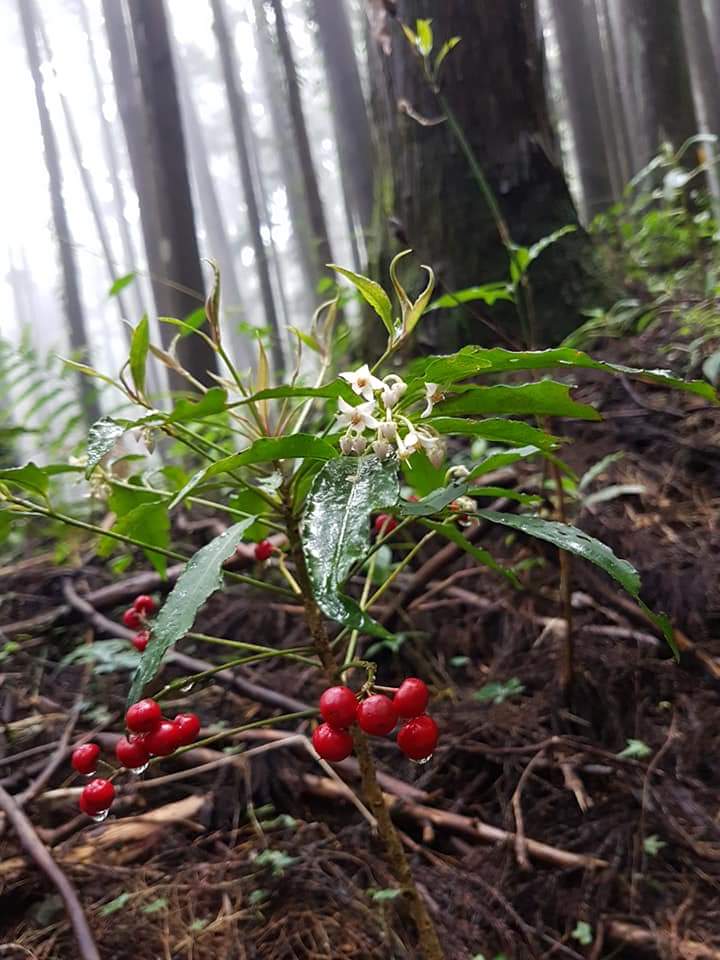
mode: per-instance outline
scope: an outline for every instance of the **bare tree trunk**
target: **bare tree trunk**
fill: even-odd
[[[289,35],[287,31],[282,0],[270,0],[270,4],[275,16],[275,23],[278,46],[282,63],[293,131],[299,157],[310,217],[310,222],[319,262],[325,264],[332,262],[332,255],[322,202],[312,156],[302,105],[296,68]]]
[[[71,235],[63,198],[63,184],[59,156],[55,134],[45,99],[41,74],[37,30],[38,23],[34,0],[17,0],[30,71],[32,76],[48,175],[51,201],[53,225],[58,245],[63,281],[64,304],[71,347],[75,352],[85,352],[89,346]],[[87,423],[91,424],[101,416],[94,385],[86,376],[80,374],[78,378],[80,393]]]
[[[87,11],[84,0],[78,0],[78,8],[82,25],[87,37],[89,59],[95,91],[98,117],[101,127],[103,150],[113,194],[113,203],[124,259],[124,273],[135,272],[138,268],[138,257],[125,214],[125,203],[124,192],[120,176],[116,145],[112,128],[103,112],[104,99],[102,82],[98,67],[94,41]],[[140,319],[146,312],[140,284],[137,277],[132,286],[132,294],[136,316]]]
[[[705,0],[705,12],[709,22],[709,27],[711,43],[716,66],[717,75],[720,83],[720,6],[716,0]]]
[[[272,360],[276,375],[285,368],[281,334],[273,294],[268,255],[261,233],[261,224],[250,154],[246,140],[250,133],[245,99],[237,77],[233,45],[228,33],[223,0],[211,0],[214,23],[213,27],[217,40],[233,132],[248,220],[266,323],[271,332],[271,348]]]
[[[717,84],[713,54],[708,29],[708,22],[705,16],[701,0],[681,0],[681,15],[690,71],[695,108],[701,131],[709,134],[720,135],[720,89]],[[707,178],[714,205],[716,218],[720,220],[720,178],[715,161],[718,155],[717,147],[707,144],[704,149],[708,160]]]
[[[343,188],[349,213],[349,227],[353,236],[358,225],[364,230],[368,229],[372,217],[373,199],[372,149],[370,128],[345,0],[313,0],[313,10],[328,80],[334,129],[338,147]]]
[[[608,147],[594,85],[588,81],[588,66],[600,55],[600,50],[592,50],[581,5],[575,0],[551,0],[552,18],[560,51],[559,61],[563,87],[572,134],[579,178],[587,215],[591,217],[611,204],[614,198],[613,186],[609,168]]]
[[[187,143],[204,225],[207,232],[210,257],[217,262],[221,276],[221,302],[227,335],[237,364],[243,368],[250,363],[250,348],[248,340],[237,331],[237,321],[246,314],[236,272],[234,259],[209,165],[206,145],[201,123],[192,97],[184,66],[178,64],[178,83],[187,133]]]
[[[255,23],[258,55],[266,97],[272,121],[273,137],[286,189],[296,251],[306,288],[306,306],[310,308],[314,305],[316,286],[323,272],[323,265],[318,266],[318,260],[312,239],[308,209],[296,147],[292,134],[287,103],[282,94],[282,81],[266,18],[263,0],[254,0]]]

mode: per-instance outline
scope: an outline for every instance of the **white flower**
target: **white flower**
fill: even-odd
[[[438,402],[442,399],[442,394],[438,392],[439,384],[429,382],[425,384],[425,391],[426,405],[421,415],[423,417],[429,416],[432,412],[434,404]]]
[[[383,440],[377,440],[373,442],[372,447],[374,454],[381,460],[385,460],[390,456],[393,450],[391,444]]]
[[[340,377],[347,381],[350,385],[354,393],[362,397],[367,401],[372,401],[374,392],[383,389],[385,385],[382,380],[379,379],[372,374],[367,364],[365,364],[354,372],[346,372],[340,373]]]
[[[336,422],[339,427],[347,427],[361,434],[365,429],[376,429],[379,425],[377,420],[373,415],[375,411],[375,402],[372,401],[353,406],[340,397],[338,401],[339,412],[336,416]]]
[[[387,383],[383,383],[383,390],[381,398],[385,408],[390,409],[396,405],[407,389],[407,384],[399,378],[396,378],[395,382]]]
[[[394,421],[390,420],[385,421],[380,423],[378,430],[378,437],[380,439],[392,442],[397,438],[397,427]]]
[[[416,432],[410,430],[403,439],[398,435],[397,439],[398,455],[401,460],[407,459],[420,448],[420,438]]]

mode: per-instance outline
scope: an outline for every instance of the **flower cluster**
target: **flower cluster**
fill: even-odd
[[[365,733],[375,736],[389,735],[400,718],[405,721],[397,733],[397,743],[403,753],[414,762],[423,763],[429,761],[437,744],[439,734],[436,722],[425,713],[429,698],[428,688],[420,678],[407,678],[395,692],[393,699],[379,693],[373,694],[360,701],[352,690],[345,686],[337,686],[326,689],[320,698],[319,709],[324,722],[315,729],[312,736],[313,745],[320,758],[337,763],[351,755],[353,742],[349,729],[355,722]]]
[[[397,375],[391,374],[382,379],[376,378],[366,364],[355,371],[340,373],[341,378],[347,381],[356,395],[365,401],[354,406],[341,397],[338,401],[337,426],[347,430],[340,440],[341,452],[346,455],[361,455],[369,449],[383,461],[395,452],[402,461],[421,449],[433,465],[438,468],[445,459],[446,451],[444,440],[427,424],[418,426],[396,409],[407,390],[407,384]],[[437,383],[425,383],[425,407],[420,415],[423,419],[432,413],[433,405],[441,399]],[[368,430],[374,433],[374,439],[367,438]]]

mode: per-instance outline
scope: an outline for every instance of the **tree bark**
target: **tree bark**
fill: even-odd
[[[528,245],[562,226],[577,221],[549,121],[532,5],[528,0],[508,0],[501,4],[468,3],[463,0],[447,0],[440,12],[433,0],[398,0],[398,16],[409,25],[419,17],[431,17],[437,48],[452,35],[463,38],[442,66],[441,87],[497,199],[516,244]],[[434,95],[430,92],[415,57],[397,24],[392,24],[392,49],[388,57],[379,45],[373,50],[373,105],[382,153],[376,188],[379,220],[392,225],[398,247],[413,247],[421,261],[433,265],[442,286],[451,291],[508,277],[508,254],[499,241],[496,223]],[[577,323],[577,310],[588,288],[587,238],[580,231],[545,251],[541,268],[532,274],[539,340],[556,341]],[[479,311],[455,311],[442,318],[439,311],[423,322],[418,334],[434,348],[448,349],[451,341],[489,339],[477,318]],[[491,318],[508,332],[515,321],[514,312],[496,303]],[[386,245],[373,259],[373,276],[382,276],[393,247]],[[409,115],[410,110],[423,121],[419,123]],[[378,222],[380,236],[387,235]]]
[[[717,84],[713,53],[708,29],[709,25],[705,16],[701,0],[681,0],[681,15],[691,77],[693,98],[701,132],[720,136],[720,89]],[[713,161],[717,159],[718,151],[716,146],[706,144],[704,150],[708,163],[707,178],[715,209],[716,218],[720,216],[720,177],[716,165]]]
[[[37,29],[38,24],[35,0],[17,0],[30,71],[32,76],[49,182],[53,225],[58,245],[63,284],[64,305],[68,328],[70,344],[74,352],[84,353],[88,348],[88,339],[71,234],[63,197],[63,181],[56,138],[45,99],[41,72]],[[95,389],[89,378],[79,373],[78,380],[81,398],[86,421],[90,425],[101,416]]]
[[[256,189],[253,179],[251,157],[246,140],[250,133],[245,98],[237,78],[234,49],[228,32],[223,0],[210,0],[213,16],[213,27],[217,40],[223,76],[228,98],[229,111],[248,218],[248,222],[258,275],[266,323],[271,333],[271,356],[276,375],[285,368],[281,333],[273,294],[268,253],[261,234],[261,224]]]
[[[136,56],[141,97],[145,115],[144,134],[147,157],[147,171],[156,201],[147,214],[157,214],[160,237],[158,247],[147,250],[158,313],[183,319],[204,304],[204,281],[197,243],[184,140],[164,4],[164,0],[129,0],[128,6]],[[180,339],[177,350],[178,358],[186,370],[201,383],[213,384],[209,374],[217,369],[213,350],[197,336]],[[146,199],[141,196],[141,212]],[[118,0],[105,0],[107,6]]]
[[[275,24],[278,46],[283,67],[286,91],[291,117],[291,122],[302,173],[303,183],[307,199],[311,227],[319,264],[323,265],[333,261],[321,196],[313,162],[309,139],[302,106],[299,83],[291,44],[285,20],[282,0],[270,0],[270,4],[275,16]]]
[[[363,231],[369,229],[373,205],[372,147],[370,127],[345,0],[313,0],[313,11],[328,80],[333,122],[338,149],[343,190],[348,200],[350,230],[353,234],[359,225]]]

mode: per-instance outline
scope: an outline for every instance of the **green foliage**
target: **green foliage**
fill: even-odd
[[[473,699],[482,703],[490,703],[498,705],[515,696],[518,696],[523,693],[525,688],[518,678],[513,677],[504,682],[492,682],[487,684],[473,694]]]
[[[584,946],[588,946],[592,944],[594,937],[592,927],[586,921],[578,921],[574,930],[570,936]]]
[[[617,754],[618,757],[624,759],[642,759],[648,756],[652,753],[652,749],[647,744],[640,740],[631,738],[627,740],[627,745],[622,751]]]

